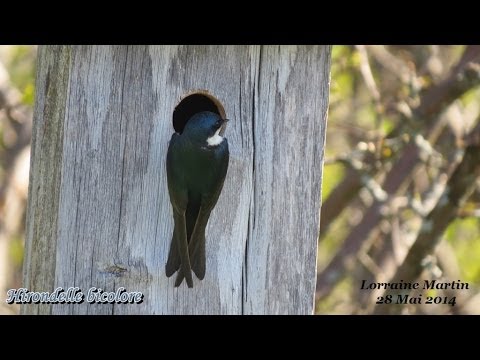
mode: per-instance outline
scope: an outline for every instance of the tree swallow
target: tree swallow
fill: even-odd
[[[228,141],[219,134],[226,124],[227,119],[222,119],[218,114],[204,110],[192,116],[186,124],[182,134],[174,133],[171,138],[169,145],[166,164],[169,195],[173,210],[174,228],[169,254],[166,266],[166,276],[169,277],[178,271],[174,287],[179,287],[185,277],[189,289],[193,287],[191,269],[201,281],[204,277],[206,268],[205,245],[205,230],[211,212],[216,204],[222,189],[227,171],[229,160]]]

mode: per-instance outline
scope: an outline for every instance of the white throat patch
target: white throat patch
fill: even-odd
[[[221,128],[219,128],[215,133],[214,135],[206,139],[209,146],[216,146],[220,144],[223,140],[223,137],[219,135]]]

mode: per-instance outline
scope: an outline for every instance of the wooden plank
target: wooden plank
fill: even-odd
[[[77,46],[62,48],[69,61],[57,60],[71,67],[66,78],[64,67],[57,69],[59,79],[70,79],[59,84],[53,99],[55,104],[63,102],[65,109],[54,116],[63,125],[56,130],[64,137],[58,141],[55,156],[37,145],[32,174],[27,236],[26,285],[39,291],[52,291],[58,286],[65,288],[77,286],[85,293],[93,286],[110,292],[124,286],[128,291],[141,291],[144,295],[143,304],[64,304],[24,307],[23,313],[50,312],[57,314],[205,314],[276,313],[312,313],[313,302],[322,163],[328,93],[329,47],[191,46]],[[167,279],[164,270],[173,228],[173,223],[166,182],[165,161],[168,142],[173,131],[172,112],[184,95],[198,90],[207,90],[222,103],[230,122],[225,133],[230,145],[230,163],[224,188],[207,228],[207,273],[203,281],[194,280],[194,289],[174,288],[175,277]],[[48,85],[45,74],[46,59],[53,59],[55,49],[46,46],[41,52],[35,119],[36,137],[45,120],[38,110],[45,101],[43,94]],[[33,230],[38,224],[32,214],[46,210],[58,216],[41,235]],[[43,208],[41,195],[33,189],[43,181],[57,201]],[[38,169],[44,162],[56,177],[44,179]],[[44,280],[35,282],[30,279],[40,268]],[[40,236],[43,242],[38,253],[36,242]]]
[[[321,200],[321,185],[329,88],[330,46],[265,46],[262,50],[260,65],[260,76],[255,106],[254,137],[254,191],[250,221],[246,273],[245,314],[313,314],[316,271],[316,256]]]
[[[138,110],[131,114],[131,129],[127,131],[127,154],[134,153],[136,157],[126,156],[124,173],[122,223],[119,244],[119,264],[132,270],[116,281],[116,285],[145,293],[145,299],[142,312],[161,314],[241,314],[241,303],[242,253],[245,245],[251,188],[251,149],[248,145],[251,141],[251,117],[245,109],[251,109],[253,100],[247,95],[252,92],[253,82],[251,68],[255,68],[256,47],[208,47],[196,46],[172,47],[150,47],[147,54],[128,61],[136,65],[143,56],[151,60],[152,85],[148,85],[148,79],[139,79],[144,89],[151,86],[153,94],[152,113],[142,117]],[[230,163],[223,191],[210,219],[206,234],[207,240],[207,271],[204,281],[198,281],[194,276],[194,289],[189,289],[184,285],[174,289],[175,276],[167,280],[164,270],[173,229],[172,213],[166,184],[165,161],[168,143],[173,131],[172,122],[173,109],[184,95],[193,91],[206,89],[220,101],[226,110],[227,116],[232,119],[225,133],[230,145]],[[153,120],[153,126],[144,134],[152,138],[139,141],[135,133],[136,126],[145,117]],[[130,313],[132,305],[116,305],[115,313]],[[145,106],[147,97],[138,95],[133,102],[140,106]],[[148,153],[148,160],[140,159]],[[143,168],[139,169],[139,164],[145,164]],[[134,84],[132,89],[140,85]]]
[[[61,174],[60,167],[63,155],[63,136],[65,105],[67,98],[67,89],[69,81],[70,57],[70,48],[66,46],[51,46],[39,49],[38,58],[37,84],[41,84],[36,91],[36,100],[34,112],[35,121],[32,136],[29,190],[29,199],[27,207],[26,243],[25,250],[24,275],[24,286],[31,291],[48,291],[53,288],[54,282],[58,221]],[[51,306],[44,304],[23,306],[23,312],[33,314],[50,314]]]
[[[74,286],[79,287],[85,293],[93,286],[109,291],[115,291],[115,276],[108,271],[118,260],[116,256],[118,244],[122,198],[123,168],[125,152],[125,141],[128,119],[124,112],[127,107],[135,107],[134,99],[127,99],[131,79],[128,74],[127,61],[128,48],[124,47],[88,46],[72,47],[72,61],[71,76],[65,124],[61,193],[55,287],[59,286],[65,289]],[[83,304],[58,304],[53,306],[53,314],[112,314],[113,305],[107,304],[92,305],[85,301]]]

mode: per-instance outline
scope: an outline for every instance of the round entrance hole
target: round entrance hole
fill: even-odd
[[[202,92],[196,92],[183,98],[175,108],[173,114],[173,125],[175,132],[179,133],[181,134],[188,120],[196,113],[204,111],[210,111],[219,115],[224,119],[226,116],[225,111],[219,100],[209,94]]]

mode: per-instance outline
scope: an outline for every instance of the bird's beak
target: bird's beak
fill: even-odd
[[[220,135],[222,135],[222,137],[225,132],[226,128],[227,121],[228,122],[231,120],[224,118],[226,119],[222,119],[222,123],[220,127],[221,131],[220,129]]]
[[[221,127],[224,129],[225,129],[227,122],[231,121],[230,120],[225,118],[226,119],[222,119]]]

